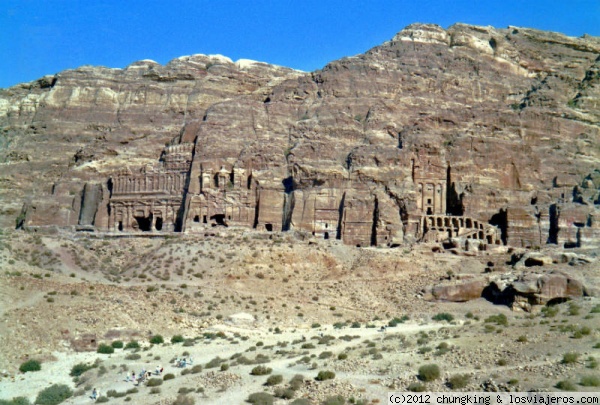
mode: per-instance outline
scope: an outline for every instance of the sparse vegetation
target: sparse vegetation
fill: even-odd
[[[448,313],[438,313],[432,317],[433,320],[438,322],[445,321],[450,322],[454,320],[454,316]]]
[[[577,361],[579,357],[579,353],[573,352],[568,352],[570,353],[565,353],[563,356],[562,363],[565,364],[571,364],[577,362]]]
[[[271,373],[273,369],[260,365],[253,368],[250,373],[252,375],[257,375],[255,376],[262,375],[267,375]]]
[[[41,370],[41,362],[40,362],[36,360],[32,359],[25,362],[20,365],[19,370],[23,373],[39,371]]]
[[[596,375],[589,375],[581,377],[580,384],[581,385],[585,387],[600,387],[600,376]]]
[[[470,378],[472,378],[467,374],[458,374],[451,376],[448,380],[448,386],[452,389],[458,389],[465,388],[468,384],[470,382]]]
[[[114,353],[114,348],[111,346],[103,343],[99,345],[97,349],[97,353],[104,354],[110,354]]]
[[[576,384],[571,381],[567,380],[563,380],[558,382],[555,386],[557,388],[564,391],[576,391],[577,389]]]
[[[272,405],[274,401],[274,397],[272,395],[265,392],[259,392],[251,394],[250,394],[246,400],[246,402],[256,405]]]
[[[71,370],[69,375],[72,377],[78,377],[87,371],[97,366],[95,366],[95,365],[83,363],[79,363],[75,365],[74,365]]]
[[[278,385],[279,384],[283,382],[283,376],[281,375],[273,375],[269,376],[265,384],[265,385],[270,386]]]
[[[164,338],[160,335],[155,335],[151,337],[149,341],[152,344],[163,344],[164,342]]]
[[[174,335],[171,339],[171,343],[175,344],[177,343],[181,343],[185,341],[184,337],[181,335]]]
[[[333,371],[319,371],[319,372],[316,378],[314,378],[318,381],[323,381],[331,379],[334,379],[336,375],[335,374]]]
[[[429,365],[424,365],[419,368],[418,373],[418,378],[421,380],[426,382],[433,381],[439,378],[441,373],[439,367],[435,364],[427,364]]]
[[[73,391],[66,385],[62,384],[55,384],[51,386],[40,391],[36,397],[35,404],[42,405],[55,405],[59,404],[69,398],[73,395]]]
[[[162,379],[158,378],[151,378],[147,381],[146,385],[149,387],[156,387],[162,385],[163,381]]]
[[[422,392],[426,391],[427,387],[423,384],[418,382],[413,382],[415,383],[411,383],[407,388],[408,391],[415,392]]]

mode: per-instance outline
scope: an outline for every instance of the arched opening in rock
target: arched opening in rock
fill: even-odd
[[[325,240],[329,239],[329,234],[330,233],[326,232],[324,234],[324,239],[327,239]]]
[[[152,215],[151,213],[149,217],[140,217],[136,216],[134,217],[137,223],[139,230],[142,231],[146,232],[151,230],[152,222]]]
[[[212,216],[211,215],[210,219],[215,221],[215,223],[211,225],[214,226],[223,226],[227,227],[228,226],[226,222],[225,221],[225,215],[221,214],[216,214]]]
[[[123,231],[123,223],[124,222],[120,221],[118,223],[118,229],[119,231]]]
[[[501,291],[495,283],[491,283],[483,289],[481,297],[497,305],[505,305],[511,307],[515,300],[515,296],[516,292],[513,287],[509,287]]]
[[[266,231],[271,232],[273,231],[273,225],[269,223],[265,224],[265,227]]]
[[[548,307],[564,303],[570,300],[569,298],[565,297],[557,297],[549,300],[546,305]]]
[[[195,215],[193,219],[193,222],[199,223],[200,222],[200,218],[199,215]]]
[[[431,207],[428,207],[427,210],[427,215],[432,215],[432,211]]]
[[[157,217],[155,223],[155,228],[157,231],[161,231],[163,226],[163,219],[161,217]]]
[[[507,245],[508,235],[508,222],[507,209],[500,209],[499,213],[494,214],[489,221],[490,224],[498,227],[501,233],[500,238],[502,241],[503,245]]]
[[[203,215],[203,223],[206,224],[207,224],[207,215]]]
[[[464,215],[464,211],[463,198],[464,194],[462,193],[459,194],[456,188],[456,184],[452,181],[451,168],[449,165],[447,168],[446,185],[447,189],[446,196],[446,214],[451,215],[460,216]]]

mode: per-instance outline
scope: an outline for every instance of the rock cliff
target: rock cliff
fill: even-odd
[[[178,58],[163,66],[146,59],[122,69],[83,67],[0,91],[2,225],[35,227],[52,225],[116,232],[200,231],[206,227],[241,225],[271,231],[296,229],[355,245],[394,245],[421,240],[470,239],[485,245],[541,246],[546,244],[595,247],[600,241],[600,37],[576,38],[524,28],[498,29],[457,24],[447,29],[427,24],[412,24],[389,41],[358,56],[342,58],[311,74],[251,61],[234,62],[224,57],[196,55]]]

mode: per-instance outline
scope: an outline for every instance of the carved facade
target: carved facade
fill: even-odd
[[[415,189],[413,211],[404,213],[404,217],[386,221],[386,214],[380,210],[378,197],[370,193],[362,182],[343,178],[334,186],[326,184],[308,189],[296,189],[285,185],[285,181],[271,181],[266,188],[260,178],[260,172],[250,167],[240,167],[239,163],[229,166],[195,158],[197,145],[190,142],[165,147],[159,164],[153,167],[149,166],[135,173],[126,169],[110,180],[112,192],[109,204],[108,230],[116,232],[147,231],[152,232],[201,232],[207,228],[219,226],[242,226],[267,231],[298,229],[310,232],[316,237],[327,239],[340,239],[346,244],[361,246],[385,245],[390,246],[401,244],[406,235],[411,235],[419,241],[440,241],[451,238],[473,239],[496,245],[500,240],[497,228],[468,216],[447,216],[448,166],[442,157],[434,153],[410,153],[412,166],[412,182]],[[277,183],[282,184],[280,188],[272,188]]]

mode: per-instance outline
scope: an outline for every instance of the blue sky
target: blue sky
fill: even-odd
[[[0,88],[37,79],[41,76],[84,65],[98,65],[122,68],[136,60],[151,59],[163,64],[176,57],[198,53],[224,55],[236,60],[242,58],[258,60],[308,71],[323,67],[329,61],[363,52],[391,38],[404,27],[414,22],[436,23],[445,28],[457,22],[503,28],[512,25],[560,32],[573,36],[588,34],[600,37],[600,0],[507,0],[503,1],[429,0],[375,0],[367,1],[339,0],[303,1],[281,0],[215,0],[211,1],[165,0],[0,0]]]

